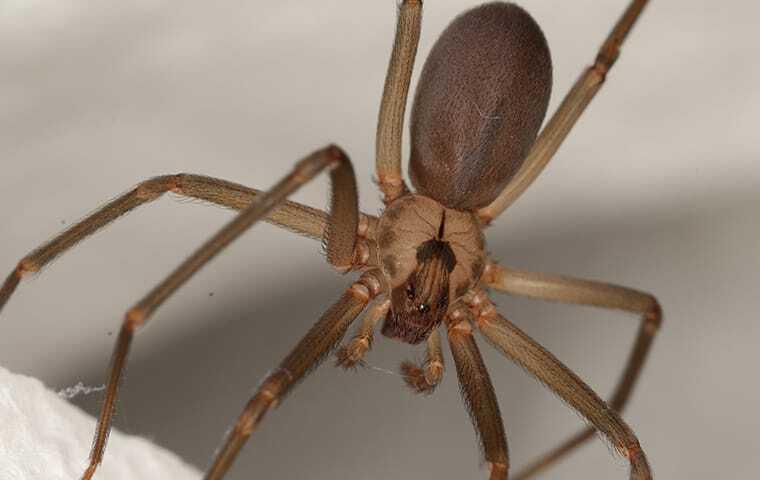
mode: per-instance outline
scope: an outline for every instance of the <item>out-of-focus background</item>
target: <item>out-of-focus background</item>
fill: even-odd
[[[610,281],[657,293],[667,318],[625,417],[639,436],[658,478],[753,478],[760,467],[758,438],[760,390],[757,380],[760,298],[760,175],[757,127],[760,99],[756,21],[760,8],[751,2],[678,1],[652,3],[635,29],[607,83],[540,180],[487,233],[492,256],[511,266]],[[179,172],[203,173],[263,188],[275,182],[301,156],[332,141],[344,146],[356,164],[363,211],[378,213],[381,202],[372,178],[374,124],[395,25],[395,1],[355,2],[333,0],[224,3],[141,0],[99,3],[68,0],[6,0],[0,7],[0,267],[9,272],[25,253],[138,181],[154,175]],[[243,237],[167,302],[135,341],[116,423],[120,429],[149,437],[203,469],[256,385],[349,283],[326,266],[317,243],[261,224]],[[431,478],[478,478],[479,453],[472,429],[461,405],[451,359],[445,381],[431,398],[412,396],[395,372],[401,359],[422,357],[422,350],[380,339],[367,359],[372,368],[348,374],[326,363],[269,416],[243,452],[229,478]],[[123,219],[71,251],[31,281],[24,281],[0,317],[0,362],[12,371],[38,376],[55,389],[77,384],[101,385],[122,313],[232,215],[229,211],[168,196]],[[635,315],[504,297],[497,298],[501,311],[555,353],[603,395],[615,385],[639,324]],[[576,413],[484,344],[483,349],[502,407],[515,468],[584,425]],[[550,112],[588,62],[627,2],[583,0],[562,3],[523,0],[543,28],[553,53],[555,83]],[[544,476],[548,478],[625,478],[626,465],[597,440]],[[427,1],[416,73],[437,35],[455,15],[478,1]],[[324,207],[328,193],[324,177],[298,194],[297,200]],[[91,413],[98,409],[99,394],[74,399]]]

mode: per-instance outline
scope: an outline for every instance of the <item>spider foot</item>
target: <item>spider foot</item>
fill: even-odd
[[[428,395],[432,393],[442,378],[443,370],[443,366],[438,362],[426,362],[422,368],[410,361],[404,361],[401,365],[401,372],[405,382],[409,387],[417,393]]]
[[[336,353],[336,366],[339,366],[346,370],[350,369],[354,370],[359,366],[365,367],[365,363],[363,360],[365,354],[369,348],[369,340],[362,338],[354,338],[346,345],[341,346]]]

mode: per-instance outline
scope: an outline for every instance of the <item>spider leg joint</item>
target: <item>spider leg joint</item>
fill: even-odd
[[[645,328],[648,334],[654,335],[661,327],[663,318],[662,309],[658,301],[653,297],[652,298],[653,303],[646,312],[644,316],[645,320]]]
[[[142,308],[138,307],[134,307],[127,312],[125,316],[125,328],[131,331],[135,331],[144,324],[147,318],[146,311]]]
[[[16,275],[20,278],[22,278],[27,275],[35,273],[39,271],[40,267],[38,263],[29,258],[24,258],[19,262],[15,271]]]

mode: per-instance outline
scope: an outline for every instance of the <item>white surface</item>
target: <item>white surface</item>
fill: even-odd
[[[96,420],[45,387],[40,381],[30,377],[14,374],[0,366],[0,465],[3,480],[78,480],[85,469],[95,427]],[[142,438],[132,436],[113,430],[109,438],[105,459],[95,475],[98,480],[156,479],[161,478],[183,480],[200,479],[200,473],[173,454]]]

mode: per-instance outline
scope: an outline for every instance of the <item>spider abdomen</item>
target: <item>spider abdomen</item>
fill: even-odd
[[[457,17],[438,39],[426,61],[418,84],[411,117],[411,140],[410,177],[418,192],[434,199],[451,209],[470,210],[485,206],[494,200],[518,170],[535,139],[546,112],[551,90],[551,60],[546,40],[538,25],[528,13],[514,4],[495,2],[475,8]]]

